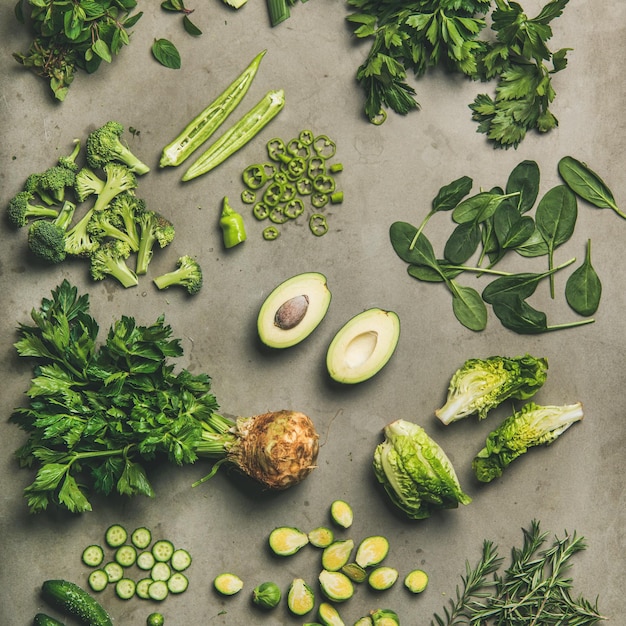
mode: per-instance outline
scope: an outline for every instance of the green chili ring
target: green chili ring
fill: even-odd
[[[261,201],[257,202],[253,208],[253,213],[254,217],[260,220],[266,219],[269,215],[270,209],[268,205]]]
[[[298,179],[303,176],[307,169],[307,161],[303,157],[295,156],[287,165],[286,174],[288,179],[294,181]]]
[[[296,183],[296,187],[298,194],[306,196],[313,193],[313,185],[311,179],[307,177],[301,177]]]
[[[275,174],[273,178],[273,182],[277,183],[280,185],[284,185],[288,183],[289,179],[284,171],[280,171]]]
[[[335,142],[325,135],[318,135],[314,140],[313,144],[313,148],[319,157],[326,159],[330,158],[335,155],[336,151],[336,146]]]
[[[262,232],[263,238],[266,240],[275,240],[280,234],[280,233],[276,227],[272,226],[267,226]]]
[[[268,180],[264,165],[258,164],[254,164],[249,166],[243,171],[242,176],[243,181],[246,186],[247,187],[252,190],[256,190],[262,187]]]
[[[329,196],[327,194],[319,192],[314,192],[311,197],[311,204],[316,208],[323,208],[327,204],[329,200]]]
[[[286,203],[284,207],[284,214],[290,219],[294,219],[300,216],[304,211],[304,206],[303,202],[299,198],[295,198]]]
[[[375,125],[381,125],[385,122],[387,118],[387,114],[385,110],[381,108],[377,114],[369,118],[371,123]]]
[[[296,186],[290,182],[284,184],[283,189],[283,193],[281,194],[280,201],[283,202],[288,202],[294,199],[296,195],[297,191]]]
[[[267,152],[270,159],[274,161],[282,161],[285,156],[286,158],[286,147],[283,140],[279,138],[270,139],[266,145]]]
[[[310,155],[310,148],[305,144],[298,138],[294,138],[288,142],[286,147],[287,153],[295,157],[303,158],[308,159]]]
[[[256,193],[251,189],[244,189],[241,193],[241,199],[243,203],[248,204],[253,204],[256,200]]]
[[[285,209],[284,205],[276,205],[270,209],[269,214],[269,220],[275,224],[283,224],[287,222],[290,218],[285,213]]]
[[[328,194],[334,192],[335,188],[335,182],[333,178],[327,175],[321,174],[313,178],[313,188],[318,192],[324,194]]]
[[[320,157],[312,157],[309,161],[307,170],[308,176],[312,179],[320,175],[326,174],[326,167],[324,159]]]
[[[277,205],[283,193],[284,186],[276,182],[272,182],[266,189],[263,195],[263,201],[272,208]]]
[[[329,227],[325,216],[319,213],[315,213],[310,216],[309,221],[309,227],[311,231],[314,235],[319,237],[325,235],[328,231]]]
[[[307,146],[310,146],[313,142],[315,137],[311,130],[306,129],[301,131],[299,135],[299,139],[301,143]]]

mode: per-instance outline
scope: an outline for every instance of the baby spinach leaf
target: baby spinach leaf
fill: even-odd
[[[390,238],[392,246],[397,255],[404,261],[411,264],[422,265],[433,268],[437,268],[438,264],[431,243],[417,228],[406,222],[399,221],[393,223],[390,228]]]
[[[444,282],[453,278],[463,273],[464,269],[462,268],[448,265],[443,261],[438,261],[438,269],[421,265],[410,265],[407,269],[409,275],[421,281],[434,283],[439,282]]]
[[[453,264],[461,264],[467,261],[476,251],[481,241],[481,234],[480,225],[473,222],[467,222],[458,225],[453,231],[446,243],[444,249],[444,256],[446,260]]]
[[[571,274],[566,283],[565,291],[566,301],[572,309],[579,314],[585,316],[593,315],[596,311],[600,302],[602,291],[602,285],[599,277],[591,263],[591,240],[589,239],[586,246],[585,258],[582,265]]]
[[[515,247],[515,251],[522,256],[528,258],[543,256],[548,254],[548,247],[540,232],[535,226],[534,231],[526,241]]]
[[[517,208],[507,201],[502,203],[498,208],[494,214],[493,226],[500,247],[505,250],[515,248],[525,242],[533,234],[535,227],[533,219],[528,216],[521,216]]]
[[[538,196],[540,184],[540,172],[536,161],[526,160],[518,164],[511,172],[508,179],[506,187],[506,193],[511,194],[516,192],[520,193],[517,199],[517,210],[522,214],[530,210],[533,206]]]
[[[574,231],[577,218],[577,203],[575,194],[566,185],[559,185],[549,190],[541,199],[536,209],[535,218],[537,228],[545,241],[548,249],[549,269],[553,267],[554,250],[570,239]],[[554,283],[553,276],[550,276],[550,293],[554,298]]]
[[[155,39],[152,46],[152,53],[156,60],[164,66],[171,69],[179,69],[181,66],[181,58],[179,52],[173,43],[166,39],[161,38],[159,39]]]
[[[560,175],[567,186],[577,195],[584,200],[599,208],[610,208],[616,212],[621,218],[626,218],[626,214],[619,210],[614,198],[613,194],[601,177],[592,170],[585,164],[570,156],[565,156],[558,162],[558,170]]]
[[[452,217],[457,224],[472,222],[480,223],[489,218],[495,211],[499,203],[501,198],[500,194],[488,192],[480,192],[463,201],[457,205],[453,212]]]
[[[447,211],[454,209],[461,200],[468,194],[471,189],[473,182],[471,178],[466,175],[442,187],[432,202],[432,212]]]
[[[454,280],[448,280],[447,283],[451,291],[453,299],[452,302],[454,315],[461,324],[467,328],[474,331],[482,331],[486,327],[487,321],[487,309],[479,293],[473,288],[457,284]]]

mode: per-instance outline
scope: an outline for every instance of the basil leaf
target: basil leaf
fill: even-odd
[[[183,24],[185,31],[189,34],[193,36],[198,36],[202,35],[202,31],[191,21],[187,15],[183,15]]]
[[[600,279],[591,263],[591,240],[587,240],[585,258],[582,265],[571,274],[566,283],[565,291],[566,301],[573,310],[580,315],[589,316],[595,313],[599,305],[602,292],[602,285]]]
[[[155,39],[152,46],[152,54],[159,63],[164,66],[171,69],[179,69],[181,66],[181,58],[179,52],[172,42],[166,39],[160,38],[162,39]]]
[[[518,164],[511,172],[508,179],[506,187],[506,193],[509,194],[519,192],[517,207],[519,213],[524,213],[530,210],[533,206],[538,196],[540,184],[540,172],[536,161],[526,160]]]
[[[111,52],[109,47],[105,41],[101,39],[96,39],[91,47],[95,55],[101,59],[107,62],[112,62],[112,57]]]
[[[561,159],[558,164],[558,171],[563,180],[572,191],[581,198],[599,208],[610,208],[622,217],[626,218],[626,214],[622,213],[618,208],[613,195],[611,191],[601,178],[585,164],[570,156],[566,156]]]

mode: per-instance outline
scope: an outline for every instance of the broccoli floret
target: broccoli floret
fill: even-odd
[[[93,280],[101,280],[108,276],[114,277],[126,288],[134,286],[138,284],[138,279],[136,275],[128,266],[126,262],[131,252],[129,245],[127,243],[117,240],[111,240],[100,245],[90,256],[91,264],[90,269]]]
[[[115,197],[123,192],[134,190],[137,186],[137,181],[135,176],[130,169],[121,164],[112,162],[104,165],[103,169],[106,175],[104,187],[98,195],[94,207],[95,212],[104,210]]]
[[[173,285],[179,285],[184,287],[192,295],[198,293],[202,285],[203,279],[202,271],[200,265],[191,257],[186,255],[179,258],[177,262],[177,269],[173,271],[157,277],[153,281],[160,290],[165,289]]]
[[[123,126],[117,122],[113,121],[109,121],[98,129],[90,133],[86,141],[87,159],[88,164],[92,167],[104,167],[105,164],[111,162],[119,162],[124,164],[133,172],[137,174],[144,174],[149,171],[149,167],[135,156],[128,147],[121,143],[120,138],[124,130]]]
[[[137,261],[136,270],[137,274],[146,274],[148,266],[153,256],[153,249],[156,243],[162,248],[170,244],[174,237],[175,231],[173,224],[163,216],[156,211],[146,210],[139,217],[138,222],[140,235],[139,248],[137,255]]]
[[[124,225],[124,229],[136,246],[130,245],[136,252],[139,244],[139,234],[138,223],[139,217],[146,209],[146,204],[144,200],[137,197],[131,192],[125,192],[116,196],[109,206],[109,209],[118,215]]]
[[[501,476],[505,468],[513,461],[532,447],[540,445],[549,445],[574,423],[583,419],[582,403],[560,406],[540,406],[531,402],[504,420],[501,425],[488,435],[485,446],[474,458],[472,465],[477,478],[482,482],[489,482]]]
[[[93,194],[99,195],[103,190],[105,186],[105,181],[95,174],[92,170],[87,167],[84,167],[76,174],[74,188],[75,192],[79,201],[83,201],[88,197]]]
[[[89,223],[94,213],[93,206],[85,214],[66,234],[65,243],[66,253],[73,256],[88,256],[100,246],[100,242],[88,232]]]
[[[58,203],[53,196],[41,186],[42,173],[32,173],[27,178],[23,187],[23,191],[30,192],[33,196],[37,195],[44,202],[48,205],[54,205]]]
[[[58,165],[62,167],[67,168],[75,173],[79,171],[79,167],[76,161],[81,148],[81,144],[79,139],[75,139],[73,143],[74,143],[74,148],[70,154],[59,157],[58,161]]]
[[[63,166],[56,165],[49,168],[40,174],[39,183],[39,189],[49,196],[53,198],[55,202],[60,203],[64,201],[66,188],[74,186],[76,174],[73,170]]]
[[[109,208],[102,211],[94,211],[88,225],[88,232],[94,237],[99,240],[110,238],[122,241],[128,244],[131,250],[135,252],[139,249],[139,240],[135,239],[125,231],[123,222],[119,214]]]
[[[489,411],[508,398],[521,399],[529,399],[543,385],[547,377],[548,364],[546,358],[536,358],[530,355],[511,358],[494,356],[483,359],[469,359],[455,373],[451,379],[445,404],[434,413],[445,425],[475,413],[483,420]]]
[[[35,204],[36,200],[34,194],[29,191],[20,191],[9,202],[7,209],[7,215],[8,219],[12,225],[20,228],[26,225],[31,218],[39,218],[56,217],[60,211],[54,207]]]
[[[66,232],[69,227],[73,217],[76,207],[74,203],[66,201],[63,206],[58,215],[54,220],[41,219],[35,221],[30,225],[28,235],[28,246],[32,253],[38,258],[48,263],[54,264],[59,263],[65,260],[67,253],[65,248],[66,238]]]

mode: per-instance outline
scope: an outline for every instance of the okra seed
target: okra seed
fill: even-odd
[[[305,295],[300,295],[289,299],[280,306],[276,312],[274,320],[275,325],[284,330],[288,330],[297,326],[303,319],[307,311],[309,304],[309,298]]]

